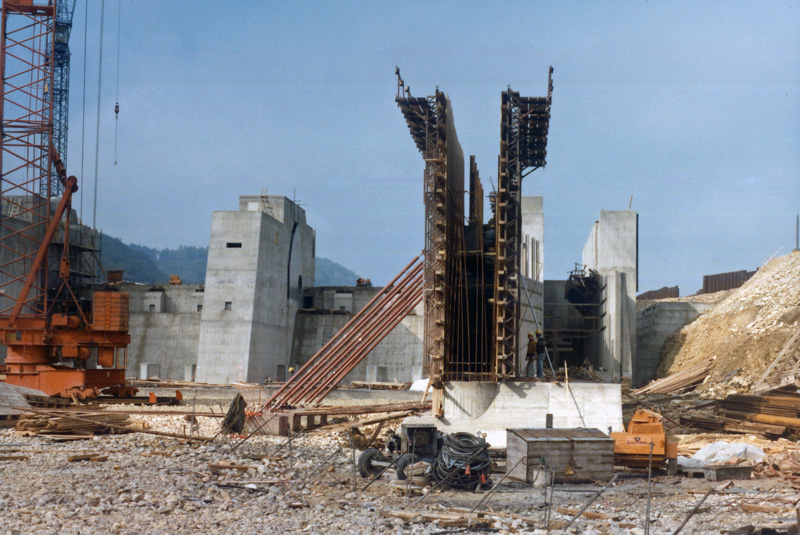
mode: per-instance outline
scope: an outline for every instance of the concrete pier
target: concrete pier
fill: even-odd
[[[475,433],[479,431],[487,434],[487,441],[494,447],[506,447],[506,429],[545,427],[546,414],[553,414],[553,426],[559,428],[596,428],[607,434],[609,426],[614,431],[623,431],[621,390],[619,384],[570,381],[568,388],[565,383],[535,382],[512,382],[502,383],[480,382],[453,382],[445,384],[444,416],[438,419],[428,415],[406,419],[407,423],[434,423],[443,433],[466,432]]]

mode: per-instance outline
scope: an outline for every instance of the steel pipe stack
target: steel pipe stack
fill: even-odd
[[[378,343],[422,300],[423,263],[416,257],[360,310],[265,403],[264,409],[274,411],[304,405],[317,405],[345,376],[351,372]]]

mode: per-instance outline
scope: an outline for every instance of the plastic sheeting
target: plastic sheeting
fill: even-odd
[[[752,460],[753,464],[761,462],[765,456],[765,452],[760,448],[744,443],[736,443],[716,442],[703,447],[699,450],[691,457],[679,456],[677,460],[679,466],[690,468],[722,464],[728,462],[733,459]]]

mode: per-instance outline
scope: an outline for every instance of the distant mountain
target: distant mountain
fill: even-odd
[[[166,276],[165,282],[169,275],[179,275],[185,284],[196,284],[204,282],[206,272],[208,247],[180,246],[176,249],[160,249],[134,244],[130,244],[131,249],[149,257]]]
[[[103,234],[101,238],[101,265],[105,271],[123,269],[125,279],[148,284],[154,284],[167,281],[168,277],[157,265],[155,261],[148,255],[135,249],[116,238]]]
[[[176,249],[161,249],[135,244],[127,244],[116,238],[103,234],[102,239],[102,249],[101,260],[104,270],[123,269],[126,280],[148,284],[162,284],[168,282],[170,275],[179,275],[185,284],[193,284],[204,283],[207,263],[208,247],[181,246]],[[359,276],[352,271],[326,258],[316,257],[315,286],[354,286]]]
[[[360,277],[356,273],[326,258],[321,257],[317,257],[315,263],[315,286],[355,286],[356,280]]]

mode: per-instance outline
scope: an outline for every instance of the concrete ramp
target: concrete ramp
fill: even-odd
[[[438,419],[428,415],[406,419],[407,423],[433,423],[444,433],[463,432],[475,433],[479,431],[487,434],[487,441],[494,447],[506,447],[506,428],[545,428],[547,414],[553,414],[553,425],[557,428],[596,428],[607,434],[609,426],[614,431],[623,431],[621,389],[619,384],[606,384],[571,381],[568,389],[564,383],[534,382],[514,382],[502,383],[480,382],[453,382],[445,384],[444,418]]]

